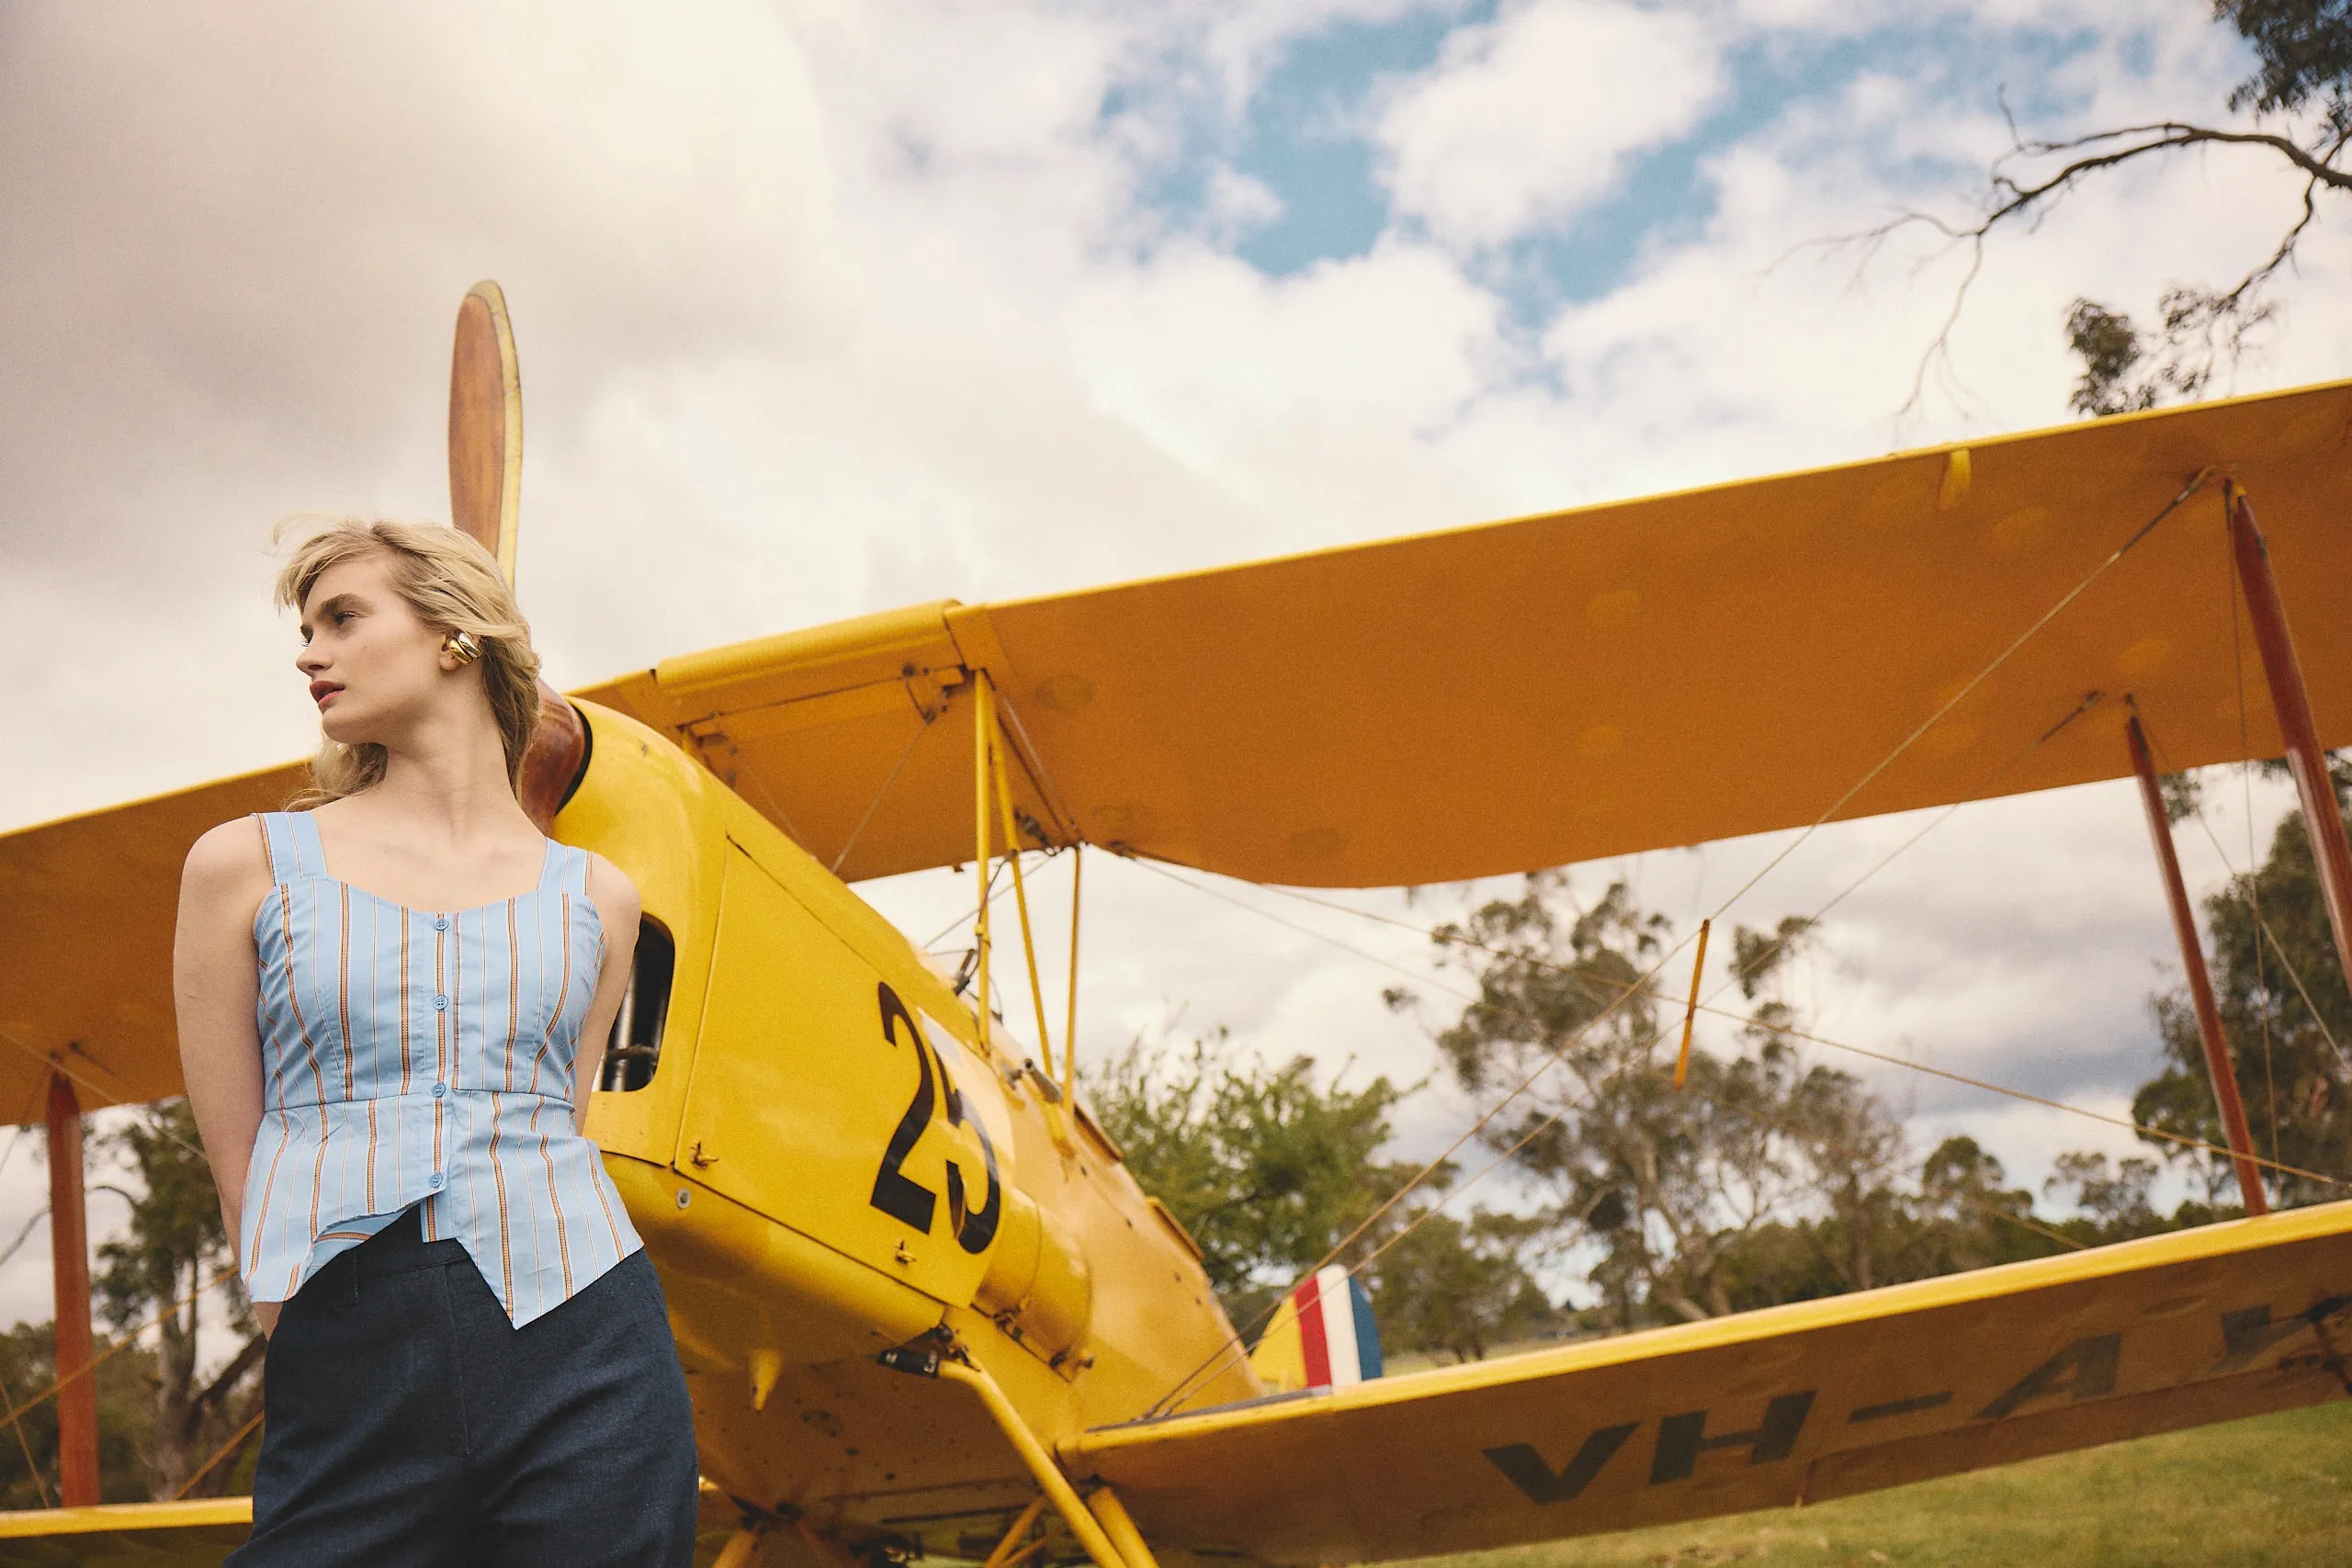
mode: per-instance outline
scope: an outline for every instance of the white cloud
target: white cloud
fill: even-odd
[[[1692,14],[1600,0],[1522,0],[1488,25],[1457,30],[1432,68],[1398,85],[1379,119],[1376,137],[1388,157],[1387,180],[1397,209],[1421,220],[1440,241],[1464,249],[1493,245],[1562,220],[1612,188],[1626,155],[1690,130],[1723,91],[1722,39]]]
[[[1280,217],[1285,209],[1283,201],[1265,183],[1222,165],[1212,172],[1204,203],[1205,218],[1213,241],[1225,244]]]

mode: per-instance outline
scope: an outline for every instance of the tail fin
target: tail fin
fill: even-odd
[[[1341,1267],[1329,1265],[1288,1292],[1249,1359],[1261,1381],[1276,1393],[1346,1386],[1382,1376],[1384,1363],[1379,1337],[1367,1291]]]

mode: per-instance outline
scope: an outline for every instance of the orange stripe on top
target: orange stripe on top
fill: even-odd
[[[328,1128],[323,1076],[300,1003],[293,964],[294,942],[290,919],[290,889],[287,884],[280,884],[281,922],[287,951],[285,968],[288,998],[314,1078],[321,1124],[320,1147],[314,1166],[309,1230],[315,1240]],[[288,1285],[289,1295],[300,1281],[301,1264],[298,1261]]]
[[[315,1247],[320,1223],[319,1214],[323,1178],[323,1167],[330,1141],[327,1107],[323,1101],[318,1107],[320,1121],[319,1145],[311,1186],[309,1228],[311,1247]],[[306,1248],[304,1258],[297,1259],[293,1274],[289,1279],[288,1294],[292,1294],[300,1282],[302,1263],[306,1261],[310,1248]]]
[[[439,1006],[435,1010],[436,1047],[436,1088],[449,1080],[447,1065],[448,1023],[448,1010]],[[433,1145],[433,1166],[437,1172],[443,1162],[443,1137],[444,1100],[436,1096],[434,1102]],[[436,999],[447,995],[444,981],[444,957],[449,934],[446,928],[436,927],[435,956]],[[434,1203],[427,1199],[426,1209],[429,1234]]]
[[[400,926],[399,981],[400,994],[400,1038],[401,1066],[401,1090],[403,1095],[410,1091],[412,1076],[410,1009],[410,923],[411,912],[406,906],[399,908]]]
[[[510,962],[509,1022],[504,1062],[504,1087],[512,1091],[514,1045],[519,1023],[518,1003],[520,976],[519,970],[519,944],[515,919],[516,900],[510,898],[506,905]]]
[[[569,1258],[567,1226],[558,1190],[557,1177],[548,1135],[542,1132],[539,1140],[539,1149],[548,1172],[548,1194],[558,1233],[560,1258],[561,1261],[566,1301],[571,1298],[574,1290]],[[543,1100],[534,1110],[532,1119],[534,1126],[546,1103]]]
[[[492,1130],[488,1148],[488,1162],[493,1175],[500,1213],[500,1242],[503,1287],[502,1297],[511,1321],[514,1314],[512,1241],[508,1202],[503,1170],[498,1156],[502,1123],[498,1093],[492,1091],[489,1096],[491,1106]]]
[[[559,898],[561,926],[561,954],[560,976],[554,1004],[549,1010],[541,1044],[534,1058],[530,1085],[531,1090],[536,1093],[542,1064],[552,1044],[552,1035],[565,1010],[568,997],[571,926],[569,894],[560,894]]]
[[[323,1103],[325,1097],[322,1073],[317,1061],[314,1046],[300,1008],[294,969],[294,940],[291,929],[289,886],[281,883],[278,886],[281,908],[281,921],[286,951],[284,966],[288,998],[314,1080],[319,1100]]]
[[[286,1120],[286,1112],[277,1111],[284,1128],[278,1146],[273,1156],[269,1171],[265,1183],[265,1190],[254,1225],[254,1242],[246,1269],[249,1273],[258,1266],[277,1168],[290,1136],[290,1121]]]
[[[599,1163],[591,1169],[591,1186],[595,1191],[611,1233],[616,1258],[623,1252],[617,1226],[613,1218],[609,1201],[605,1195],[605,1174]]]
[[[340,897],[339,1023],[345,1054],[344,1098],[347,1100],[354,1097],[355,1056],[350,1032],[349,985],[350,939],[350,890],[347,885],[338,884]]]

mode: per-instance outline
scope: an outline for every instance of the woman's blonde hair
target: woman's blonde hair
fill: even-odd
[[[529,642],[529,629],[494,558],[474,539],[454,528],[435,524],[331,517],[296,549],[275,581],[277,602],[298,611],[325,571],[345,561],[379,554],[390,562],[391,586],[426,625],[445,634],[469,633],[481,647],[478,665],[502,740],[510,783],[516,783],[538,720],[537,677],[541,662]],[[360,793],[383,780],[389,758],[380,743],[346,744],[327,740],[311,761],[312,787],[292,803],[300,809]],[[315,516],[298,515],[280,525],[279,532],[321,521]]]

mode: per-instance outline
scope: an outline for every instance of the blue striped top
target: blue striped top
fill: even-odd
[[[460,1240],[517,1328],[561,1303],[641,1246],[594,1145],[573,1130],[572,1101],[578,1038],[596,989],[605,945],[599,914],[586,893],[587,852],[549,841],[538,887],[517,897],[461,911],[412,910],[328,876],[315,822],[304,812],[261,816],[273,886],[254,916],[265,1107],[244,1192],[239,1263],[252,1300],[285,1301],[328,1259],[374,1235],[411,1204],[420,1204],[424,1236]]]

